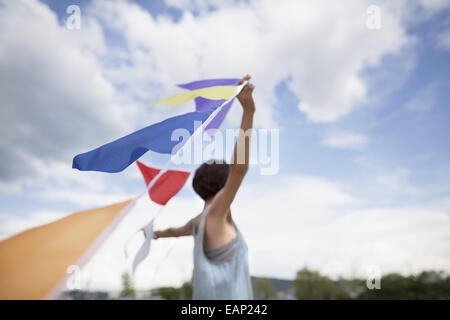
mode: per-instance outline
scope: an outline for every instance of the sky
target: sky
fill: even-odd
[[[279,170],[273,175],[261,175],[262,163],[252,165],[232,207],[233,216],[248,244],[251,275],[293,279],[300,268],[307,266],[334,278],[341,276],[365,276],[374,265],[384,274],[391,272],[409,274],[428,269],[450,271],[450,130],[448,124],[450,117],[450,0],[351,1],[340,2],[286,0],[280,1],[258,0],[74,1],[0,0],[0,92],[2,104],[0,113],[0,238],[4,239],[28,228],[55,220],[76,211],[98,207],[128,199],[144,191],[145,185],[136,165],[116,174],[77,171],[71,168],[73,156],[92,149],[145,126],[194,109],[193,102],[177,107],[158,106],[142,109],[137,106],[180,92],[176,84],[207,78],[238,78],[249,73],[255,86],[255,128],[279,131]],[[83,270],[83,286],[87,289],[120,290],[120,274],[131,266],[122,253],[125,240],[156,213],[157,206],[144,198],[121,224]],[[192,271],[192,237],[154,241],[149,257],[138,269],[134,282],[138,289],[181,284],[190,278]],[[193,192],[190,179],[181,192],[169,202],[155,223],[157,229],[181,225],[202,211],[203,203]],[[222,130],[239,127],[242,109],[236,101],[222,126]],[[79,5],[81,21],[79,30],[67,28],[69,5]],[[149,151],[141,160],[148,165],[160,167],[167,158]],[[379,28],[370,28],[367,22],[371,17],[370,5],[379,9]],[[130,249],[137,249],[140,239],[133,239]],[[182,169],[195,170],[195,164]]]

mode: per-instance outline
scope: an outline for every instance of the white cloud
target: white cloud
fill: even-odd
[[[151,92],[145,90],[149,82],[162,85],[161,94],[165,94],[169,85],[198,78],[240,76],[248,72],[252,74],[257,87],[255,94],[258,102],[257,125],[273,125],[272,105],[275,100],[274,87],[279,81],[290,78],[290,89],[302,100],[298,108],[307,114],[310,120],[320,122],[334,121],[350,113],[365,98],[366,88],[358,73],[367,65],[377,65],[384,55],[398,53],[409,41],[401,24],[401,17],[390,12],[389,5],[385,5],[382,30],[372,32],[366,28],[366,9],[369,2],[353,1],[342,3],[295,1],[253,1],[232,5],[219,5],[217,10],[209,12],[202,10],[212,2],[170,2],[185,9],[200,10],[201,14],[195,18],[189,11],[184,11],[182,18],[176,23],[164,16],[156,19],[136,5],[123,2],[104,2],[96,1],[91,13],[123,35],[128,44],[131,64],[122,65],[115,70],[109,70],[112,77],[120,77],[129,83],[135,92],[150,100],[154,98]]]
[[[0,240],[11,236],[26,230],[34,227],[52,222],[65,216],[68,214],[63,212],[57,211],[36,211],[27,216],[18,216],[13,214],[7,213],[0,213]]]
[[[435,84],[430,84],[418,91],[411,99],[411,100],[406,103],[406,108],[410,110],[417,111],[427,111],[433,108],[436,104],[439,90],[438,86]]]
[[[220,8],[228,7],[233,6],[239,3],[243,3],[245,1],[235,0],[228,1],[214,0],[166,0],[167,5],[183,10],[186,10],[198,13],[199,14],[204,14],[212,10],[216,10]]]
[[[426,9],[434,12],[440,10],[445,9],[450,7],[450,2],[447,0],[420,0],[421,5]]]
[[[383,190],[388,192],[392,196],[408,195],[417,196],[423,195],[427,190],[422,190],[414,185],[410,181],[411,171],[407,169],[403,168],[398,168],[392,172],[388,173],[379,174],[374,177],[375,182],[379,184],[383,187]]]
[[[444,18],[443,23],[443,30],[439,30],[439,28],[436,28],[435,33],[435,38],[437,46],[444,49],[449,50],[450,48],[450,20],[448,17],[448,13],[450,9],[450,1],[446,0],[420,0],[419,3],[422,10],[416,11],[413,10],[414,14],[410,18],[412,23],[419,23],[427,20],[432,19],[438,14],[445,12],[447,13],[447,18]],[[411,4],[408,5],[411,6]]]
[[[103,76],[101,67],[96,55],[104,51],[102,30],[96,22],[87,18],[83,20],[83,28],[79,31],[75,30],[71,31],[58,24],[56,15],[46,6],[39,1],[3,1],[0,10],[0,94],[2,98],[2,107],[0,111],[0,152],[2,160],[0,167],[0,179],[4,181],[15,181],[32,176],[37,177],[39,173],[36,162],[64,161],[69,166],[74,155],[120,135],[125,132],[128,126],[126,119],[117,105],[115,89]]]
[[[330,132],[326,134],[322,141],[322,144],[332,147],[344,149],[358,149],[366,146],[369,140],[367,136],[360,134],[353,133],[349,132],[344,132]]]
[[[79,190],[74,190],[74,188],[70,188],[65,190],[53,189],[44,190],[39,192],[39,196],[42,200],[53,201],[62,201],[66,203],[72,203],[77,204],[84,207],[91,207],[100,206],[104,205],[108,203],[112,203],[122,201],[129,199],[135,195],[128,194],[122,194],[110,193],[106,194],[98,193],[94,193],[89,191]]]
[[[439,47],[449,50],[450,50],[450,28],[442,32],[438,35],[438,43]]]
[[[275,187],[271,188],[266,185],[258,187],[253,185],[242,191],[238,198],[239,212],[235,212],[235,218],[245,231],[252,257],[252,272],[261,275],[274,275],[291,278],[295,276],[295,271],[305,264],[334,276],[341,274],[348,276],[354,273],[364,275],[367,267],[373,264],[380,266],[383,272],[397,271],[406,273],[419,271],[423,268],[437,269],[442,268],[448,270],[449,263],[447,234],[450,230],[450,217],[446,211],[424,207],[412,207],[408,206],[386,207],[369,206],[365,203],[350,201],[354,197],[343,191],[343,187],[326,180],[308,177],[296,176],[270,182]],[[332,201],[343,196],[347,201]]]
[[[387,186],[391,188],[397,188],[403,185],[407,182],[407,180],[410,175],[410,171],[406,169],[398,169],[397,171],[391,174],[384,174],[376,176],[376,181]]]
[[[235,77],[251,72],[257,87],[255,93],[258,106],[255,124],[259,126],[277,126],[272,107],[276,99],[274,88],[282,80],[289,79],[289,87],[300,99],[299,110],[306,113],[310,121],[327,122],[338,120],[349,113],[366,98],[367,86],[359,74],[367,66],[376,67],[385,55],[401,55],[403,50],[411,41],[401,23],[402,11],[387,2],[383,4],[383,28],[373,32],[366,28],[366,10],[370,1],[349,1],[344,4],[321,1],[312,2],[292,0],[277,2],[267,0],[229,3],[213,1],[173,1],[169,4],[185,9],[181,19],[175,23],[170,17],[161,15],[156,19],[138,5],[124,1],[105,2],[95,1],[83,10],[82,29],[69,30],[59,25],[55,14],[41,2],[21,0],[7,3],[0,8],[1,30],[14,30],[14,38],[8,32],[1,32],[0,68],[2,75],[1,93],[4,103],[1,113],[0,146],[3,162],[10,165],[0,167],[1,180],[8,182],[38,175],[36,163],[55,161],[69,163],[74,155],[110,141],[131,129],[192,109],[192,103],[178,108],[155,108],[144,111],[135,106],[175,92],[174,84],[201,78],[218,77]],[[127,44],[122,48],[108,46],[103,35],[114,31]],[[228,119],[234,126],[239,123],[240,107],[235,105]],[[188,10],[200,11],[196,17]],[[216,7],[211,13],[206,8]]]

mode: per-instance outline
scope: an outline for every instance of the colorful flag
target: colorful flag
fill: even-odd
[[[163,173],[148,191],[151,200],[161,205],[165,205],[173,196],[177,194],[179,190],[183,187],[190,174],[190,172],[174,170],[168,170]],[[138,161],[137,160],[137,164],[145,180],[147,187],[153,178],[157,176],[160,171],[160,169],[151,168]]]
[[[187,141],[172,141],[172,132],[177,129],[185,129],[192,135],[195,129],[194,122],[199,121],[202,123],[210,116],[215,109],[208,109],[210,110],[192,112],[170,118],[137,131],[88,152],[75,156],[73,160],[73,167],[82,171],[99,171],[112,173],[122,171],[148,151],[151,150],[158,153],[169,154],[173,153],[173,148],[186,142]]]
[[[0,299],[32,299],[57,298],[59,293],[68,289],[66,285],[69,276],[67,272],[69,267],[74,266],[82,267],[101,245],[106,238],[133,206],[136,201],[128,200],[123,202],[92,210],[77,212],[51,223],[30,229],[0,242]]]
[[[98,148],[74,157],[72,167],[84,171],[99,171],[112,173],[122,171],[148,151],[151,150],[158,153],[171,154],[176,146],[183,146],[189,139],[185,141],[175,141],[171,140],[173,131],[177,129],[186,129],[192,135],[195,129],[195,121],[208,122],[203,129],[217,128],[223,120],[235,97],[245,84],[237,85],[230,85],[236,83],[237,79],[213,79],[194,82],[179,86],[186,88],[193,88],[193,90],[149,104],[164,103],[171,105],[177,105],[185,102],[193,98],[204,98],[197,101],[197,111],[170,118],[132,133]]]
[[[152,106],[158,104],[164,104],[172,106],[177,106],[182,104],[194,98],[198,97],[202,97],[207,99],[218,100],[223,99],[227,100],[232,97],[237,89],[237,85],[232,86],[230,85],[208,85],[210,86],[200,87],[193,90],[172,96],[146,105],[143,107]]]
[[[206,80],[201,80],[188,83],[184,84],[179,84],[178,86],[185,89],[192,90],[214,86],[237,86],[240,80],[241,79],[210,79]],[[200,96],[195,98],[196,111],[203,111],[218,107],[219,106],[226,101],[225,99],[217,100],[208,99]],[[222,109],[206,127],[205,130],[211,129],[215,129],[219,128],[234,101],[234,98],[227,103],[222,107]]]

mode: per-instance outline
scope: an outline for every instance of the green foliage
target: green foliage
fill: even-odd
[[[416,276],[404,276],[395,273],[387,274],[381,278],[381,289],[377,290],[370,290],[366,288],[364,292],[358,297],[361,299],[424,299],[450,299],[450,277],[443,272],[433,271],[424,271]]]
[[[396,273],[387,274],[381,277],[381,289],[368,289],[366,283],[366,279],[346,279],[342,278],[337,281],[334,281],[316,271],[303,268],[298,272],[293,284],[296,297],[303,300],[336,299],[362,299],[367,300],[378,299],[383,300],[406,299],[450,299],[450,276],[441,271],[424,271],[417,275],[406,276]]]
[[[294,286],[295,295],[298,299],[305,300],[318,300],[341,299],[348,299],[349,295],[344,289],[335,284],[332,280],[325,276],[322,276],[319,272],[310,270],[305,267],[298,272],[293,284]]]
[[[254,296],[258,299],[276,299],[277,297],[277,293],[275,289],[273,287],[270,279],[268,278],[254,278],[252,282]]]
[[[135,289],[134,289],[130,275],[127,273],[123,273],[122,276],[122,284],[123,288],[120,294],[120,297],[135,297],[136,295]]]
[[[371,290],[367,288],[366,280],[357,278],[349,279],[341,278],[335,281],[317,271],[311,270],[305,267],[297,272],[296,278],[292,283],[295,295],[298,299],[305,300],[350,299],[450,299],[450,276],[443,272],[435,271],[424,271],[417,275],[413,276],[404,276],[400,274],[394,273],[384,275],[381,279],[381,289],[375,289]],[[163,287],[151,291],[151,295],[156,295],[169,300],[180,299],[184,299],[188,300],[192,299],[193,283],[191,279],[178,288],[172,287]],[[253,289],[255,298],[262,299],[277,299],[277,293],[270,278],[258,278],[254,277],[252,281]],[[134,293],[129,276],[124,274],[122,277],[124,286],[121,296],[134,296]]]
[[[190,300],[192,299],[193,291],[193,286],[192,282],[185,282],[180,288],[180,299],[185,300]]]
[[[171,287],[161,287],[151,291],[151,294],[154,296],[159,296],[165,299],[170,300],[179,300],[180,298],[180,290],[179,288]]]
[[[192,281],[187,281],[189,282],[184,282],[180,288],[172,287],[162,287],[155,289],[151,290],[151,295],[154,296],[159,296],[165,299],[170,300],[190,300],[192,299],[192,295],[193,289]]]

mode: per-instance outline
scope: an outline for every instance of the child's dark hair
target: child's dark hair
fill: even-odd
[[[197,194],[204,200],[208,200],[214,197],[217,193],[217,192],[223,188],[226,182],[228,175],[229,169],[229,165],[223,161],[213,160],[209,160],[201,165],[195,172],[192,185]]]

